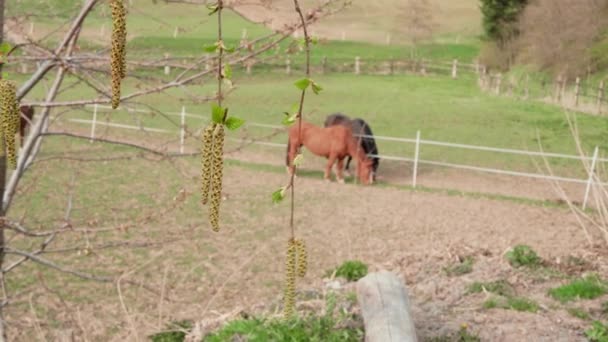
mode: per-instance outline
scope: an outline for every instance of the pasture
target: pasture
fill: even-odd
[[[169,157],[118,144],[89,141],[93,106],[53,109],[49,130],[57,135],[45,135],[39,155],[22,180],[8,216],[31,228],[60,227],[69,233],[60,234],[47,251],[49,260],[73,270],[90,271],[99,279],[120,273],[119,281],[89,281],[31,262],[9,273],[6,279],[12,298],[5,312],[13,340],[57,340],[69,333],[89,341],[145,340],[174,321],[214,322],[212,328],[242,314],[272,316],[280,309],[284,274],[283,256],[289,221],[289,203],[272,204],[271,193],[286,183],[285,147],[244,144],[233,140],[227,141],[220,234],[212,233],[207,220],[207,208],[200,205],[200,157],[193,155]],[[410,188],[412,163],[381,160],[379,184],[370,187],[322,182],[324,160],[305,151],[305,163],[296,181],[296,230],[308,245],[309,273],[298,282],[300,311],[315,311],[331,291],[325,272],[347,260],[363,260],[371,270],[387,269],[402,275],[411,297],[420,340],[431,341],[456,331],[464,323],[483,340],[581,340],[592,319],[606,319],[605,298],[564,304],[547,295],[547,291],[591,271],[608,278],[605,250],[589,247],[578,223],[547,182],[420,165],[419,188]],[[555,105],[492,95],[479,89],[476,76],[463,73],[458,79],[436,74],[360,75],[332,72],[311,77],[324,88],[320,95],[307,94],[303,115],[320,126],[328,113],[340,112],[369,121],[375,135],[411,139],[420,131],[424,139],[472,145],[537,151],[540,143],[546,152],[577,154],[564,111]],[[142,97],[119,110],[98,109],[96,137],[135,144],[161,151],[178,151],[181,106],[187,109],[185,152],[195,154],[201,149],[199,131],[208,121],[210,105],[194,100],[194,96],[214,96],[216,80],[207,78],[192,85]],[[368,4],[355,2],[352,8],[313,27],[324,39],[313,47],[312,62],[317,66],[324,57],[342,62],[358,56],[367,61],[409,57],[412,52],[401,27],[387,24],[401,20],[396,14],[380,26],[373,23],[389,14],[396,1],[385,0]],[[128,57],[199,56],[204,45],[214,41],[216,22],[198,7],[135,0],[129,19]],[[250,75],[240,66],[234,66],[233,90],[224,101],[232,113],[254,124],[279,125],[298,98],[293,82],[301,77],[303,53],[292,55],[293,74],[254,68]],[[432,60],[472,62],[479,50],[479,20],[475,0],[431,1],[439,7],[437,34],[416,49],[418,56]],[[421,159],[525,172],[545,172],[540,158],[426,145],[420,152]],[[514,298],[525,298],[538,304],[538,310],[487,308],[491,292],[470,293],[471,283],[501,280],[511,285]],[[604,156],[608,150],[606,118],[578,113],[576,117],[583,149],[590,155],[597,145]],[[108,12],[97,9],[83,28],[81,49],[95,51],[109,46],[109,35],[100,35],[102,24],[109,33]],[[237,44],[245,27],[250,38],[270,33],[269,29],[229,12],[224,23],[227,43]],[[513,268],[505,258],[505,252],[517,244],[529,244],[546,262],[541,269]],[[287,141],[284,130],[246,124],[243,130],[229,133],[228,137],[281,145]],[[66,87],[55,100],[68,101],[99,96],[72,76],[66,76]],[[549,163],[558,175],[583,178],[587,175],[579,161],[550,159]],[[381,154],[413,158],[414,144],[377,140]],[[10,235],[13,248],[28,250],[42,244],[44,239]],[[36,19],[36,35],[42,35],[69,16]],[[8,7],[16,16],[44,5],[32,0],[21,0],[22,7]],[[456,276],[446,271],[470,257],[473,262],[471,271]],[[106,122],[168,131],[159,133],[108,127]],[[42,102],[47,89],[40,85],[23,102]],[[20,83],[29,77],[9,65],[8,73]],[[163,69],[134,71],[134,76],[162,75]],[[353,284],[340,283],[339,294],[353,295]],[[136,90],[138,85],[128,78],[123,85],[124,94]],[[58,10],[70,12],[72,2],[56,0]],[[267,16],[262,10],[245,14],[255,20]],[[586,311],[588,319],[572,316],[570,310]],[[344,26],[352,33],[345,42],[339,39]],[[395,37],[392,45],[383,44],[387,31]],[[582,188],[566,187],[579,200]],[[284,61],[285,41],[276,60]],[[164,81],[177,74],[174,68]],[[355,20],[365,11],[365,20]]]

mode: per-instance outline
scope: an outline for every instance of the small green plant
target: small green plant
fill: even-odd
[[[202,340],[206,342],[235,341],[245,340],[251,342],[280,341],[326,341],[330,342],[347,341],[360,341],[364,338],[362,329],[354,327],[343,327],[351,324],[342,324],[342,319],[335,318],[334,314],[334,310],[336,306],[336,298],[335,294],[330,294],[326,300],[325,314],[321,316],[311,315],[301,318],[293,316],[288,319],[282,319],[274,320],[259,318],[243,319],[232,321],[218,331],[207,336]]]
[[[483,304],[483,309],[492,309],[496,308],[507,309],[523,312],[530,312],[534,313],[538,311],[539,305],[534,301],[530,299],[521,297],[509,296],[503,297],[493,297],[487,300]]]
[[[608,342],[608,326],[603,324],[602,323],[598,321],[594,321],[592,327],[590,328],[585,331],[585,335],[589,340],[591,342]]]
[[[520,297],[508,297],[507,300],[507,308],[522,312],[530,312],[534,313],[538,311],[539,307],[537,303],[531,299]]]
[[[362,262],[357,260],[350,260],[345,262],[336,269],[335,270],[335,277],[342,277],[350,281],[357,281],[367,275],[368,270],[368,266]],[[327,273],[334,273],[334,270]]]
[[[513,267],[527,267],[534,268],[542,265],[542,260],[532,248],[526,245],[517,245],[511,250],[506,254],[506,258]]]
[[[489,282],[475,282],[469,285],[467,290],[467,294],[478,293],[485,291],[499,295],[504,296],[508,296],[512,295],[514,291],[512,286],[505,280],[500,280]]]
[[[472,271],[474,260],[472,256],[466,256],[461,262],[453,264],[443,268],[444,272],[449,276],[459,276],[465,274],[471,273]]]
[[[567,309],[568,313],[569,313],[573,316],[584,320],[588,320],[591,318],[590,317],[589,313],[584,310],[584,309],[572,307]]]
[[[491,309],[499,307],[499,303],[497,299],[493,297],[484,302],[483,304],[483,308],[486,309]]]
[[[581,299],[593,299],[601,296],[607,293],[608,288],[605,282],[600,279],[597,275],[590,275],[586,277],[573,280],[573,281],[568,284],[555,288],[549,290],[549,295],[561,302],[566,302]]]
[[[173,322],[168,325],[165,331],[150,336],[152,342],[180,342],[184,341],[186,334],[192,327],[192,322],[188,321],[180,321],[176,322]]]

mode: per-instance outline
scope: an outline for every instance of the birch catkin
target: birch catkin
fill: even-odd
[[[297,253],[297,274],[299,277],[303,277],[306,275],[307,269],[307,255],[306,246],[304,240],[300,239],[299,239],[295,241]]]
[[[18,129],[20,113],[16,95],[16,86],[15,82],[7,80],[0,80],[0,97],[2,101],[0,112],[0,119],[2,126],[2,134],[6,149],[8,164],[11,169],[16,169],[16,154],[15,135]]]
[[[126,11],[123,0],[110,0],[110,4],[112,15],[113,24],[111,54],[111,67],[112,89],[112,108],[115,109],[119,106],[121,91],[121,81],[126,75],[126,38],[127,34],[126,27]]]
[[[201,173],[201,201],[203,205],[207,204],[209,196],[209,192],[211,184],[211,179],[213,170],[212,165],[212,155],[213,133],[217,124],[212,123],[205,129],[202,135],[202,142]]]
[[[297,248],[295,239],[290,239],[287,246],[286,261],[286,281],[284,293],[284,311],[283,309],[284,318],[289,319],[295,312],[295,305],[296,273],[296,262]]]
[[[223,124],[218,124],[214,130],[213,136],[212,155],[211,161],[212,159],[213,174],[211,178],[210,201],[210,222],[213,230],[217,232],[219,229],[219,212],[220,208],[222,187],[223,169],[223,150],[225,133]]]

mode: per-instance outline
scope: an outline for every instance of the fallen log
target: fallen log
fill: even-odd
[[[413,319],[411,315],[410,304],[407,291],[397,276],[390,272],[386,271],[379,271],[381,272],[371,273],[358,281],[357,286],[357,296],[361,309],[364,322],[366,342],[417,342],[417,338]]]

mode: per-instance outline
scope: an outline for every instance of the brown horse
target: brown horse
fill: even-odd
[[[294,173],[294,167],[292,163],[299,147],[304,146],[314,154],[328,158],[324,176],[325,180],[329,180],[332,167],[337,160],[337,169],[336,174],[338,182],[344,183],[343,173],[344,159],[348,156],[354,156],[357,161],[357,174],[362,184],[366,185],[371,183],[372,169],[372,162],[361,148],[358,148],[357,141],[350,128],[343,126],[318,127],[305,121],[301,122],[301,135],[299,135],[299,120],[288,129],[289,140],[288,140],[286,164],[290,173]]]
[[[20,107],[20,111],[22,115],[20,117],[20,123],[19,132],[20,136],[21,146],[23,146],[26,126],[29,126],[34,115],[34,108],[31,106],[23,105],[21,106]]]

